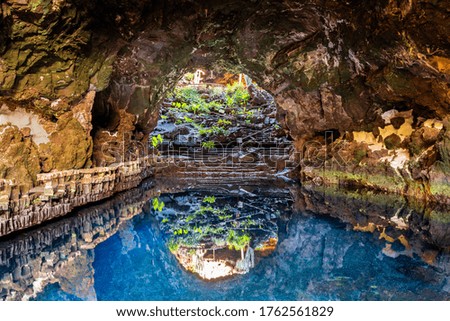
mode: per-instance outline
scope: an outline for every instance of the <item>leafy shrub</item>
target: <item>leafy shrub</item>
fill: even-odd
[[[218,135],[226,135],[227,133],[227,132],[224,128],[216,126],[214,126],[210,128],[203,128],[199,130],[199,134],[204,136],[205,135],[213,135],[211,134]]]
[[[359,149],[355,149],[353,155],[356,163],[359,164],[363,158],[364,159],[367,155],[367,153],[366,149],[362,148],[357,148]]]
[[[227,106],[231,107],[233,105],[243,106],[247,104],[250,99],[250,95],[248,91],[243,85],[238,83],[234,83],[233,85],[227,85],[226,93],[227,95]]]
[[[235,230],[230,230],[227,237],[227,243],[230,249],[241,250],[243,250],[250,243],[251,239],[251,238],[248,234],[244,234],[240,235],[235,232]]]
[[[184,76],[185,80],[190,81],[192,81],[194,78],[194,73],[186,73]]]
[[[169,249],[172,253],[177,252],[180,246],[180,244],[178,240],[174,238],[170,238],[168,242],[168,247]]]
[[[219,119],[217,123],[218,126],[224,127],[231,126],[232,124],[232,122],[228,120],[220,119]]]
[[[155,149],[156,148],[161,144],[163,143],[163,136],[162,138],[161,134],[156,135],[158,136],[153,136],[152,139],[152,145]]]
[[[208,149],[208,150],[213,148],[215,147],[215,143],[212,141],[206,141],[208,142],[203,142],[202,145],[203,148]]]
[[[204,203],[208,203],[212,204],[215,203],[216,199],[215,196],[207,196],[205,197],[204,197],[203,201]]]
[[[152,201],[153,210],[156,211],[160,212],[164,209],[165,205],[166,204],[162,201],[158,201],[160,200],[158,198],[154,198]]]

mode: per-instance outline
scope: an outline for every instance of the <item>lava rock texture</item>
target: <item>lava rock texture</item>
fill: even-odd
[[[380,166],[379,172],[400,177],[408,189],[443,198],[449,195],[448,178],[450,172],[449,107],[450,50],[448,33],[450,3],[446,0],[379,0],[375,1],[339,0],[280,1],[190,0],[77,1],[71,0],[5,0],[0,8],[0,104],[12,110],[20,107],[37,116],[48,134],[48,143],[28,143],[26,135],[18,133],[26,126],[10,121],[9,135],[0,135],[0,146],[7,144],[14,130],[14,144],[21,144],[28,156],[18,162],[39,158],[39,167],[32,161],[32,174],[11,171],[11,162],[0,160],[2,178],[13,178],[20,182],[29,182],[37,171],[107,165],[109,160],[103,157],[104,148],[121,148],[135,141],[145,144],[157,121],[160,103],[186,70],[199,67],[246,73],[274,96],[278,106],[278,118],[292,138],[299,153],[308,152],[308,141],[345,145],[340,154],[327,153],[324,162],[352,155],[351,166],[339,164],[336,170],[346,173],[357,170],[367,175],[366,167],[374,162],[386,164],[389,169]],[[388,111],[395,113],[410,112],[412,123],[383,116]],[[379,132],[391,125],[395,127],[411,125],[411,130],[394,129],[402,132]],[[372,135],[373,141],[354,140],[362,134]],[[324,140],[324,132],[333,132],[331,141]],[[316,174],[309,169],[309,178],[314,179]],[[62,137],[69,139],[70,144],[62,144]],[[381,146],[374,147],[381,140]]]

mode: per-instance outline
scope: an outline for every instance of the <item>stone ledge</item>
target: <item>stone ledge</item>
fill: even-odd
[[[115,164],[108,167],[103,167],[74,170],[68,170],[37,175],[38,185],[29,191],[24,191],[12,181],[6,180],[0,180],[0,237],[37,225],[49,220],[66,215],[75,208],[105,199],[119,192],[138,186],[141,181],[152,174],[153,156],[149,156],[138,160]]]

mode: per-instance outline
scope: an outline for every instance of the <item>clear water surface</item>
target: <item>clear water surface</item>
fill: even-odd
[[[212,282],[204,281],[182,268],[167,246],[167,236],[161,232],[160,223],[149,206],[143,212],[121,226],[119,231],[94,248],[91,268],[92,288],[87,299],[108,300],[446,300],[450,299],[450,281],[448,273],[448,257],[440,257],[441,263],[433,266],[427,264],[417,257],[401,255],[394,258],[382,253],[387,243],[371,234],[354,231],[336,219],[301,213],[282,213],[278,221],[278,248],[247,274]],[[57,283],[48,285],[36,300],[77,300],[77,293],[67,293]],[[169,203],[164,210],[171,210]]]

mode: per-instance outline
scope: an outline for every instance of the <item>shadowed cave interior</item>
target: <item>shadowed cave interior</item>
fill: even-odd
[[[144,261],[158,272],[168,263],[167,280],[182,279],[180,288],[169,282],[143,292],[146,299],[171,299],[165,293],[173,290],[175,298],[219,299],[217,287],[223,286],[228,299],[251,282],[261,282],[252,299],[446,300],[449,294],[449,252],[450,157],[449,92],[450,61],[448,1],[409,0],[351,1],[190,0],[76,1],[6,1],[0,6],[0,282],[2,299],[136,299],[141,294],[136,282],[140,277],[157,283],[157,276],[145,271]],[[123,298],[104,277],[115,264],[107,252],[116,253],[117,262],[136,267],[136,273],[127,278],[115,274],[116,288],[129,283]],[[277,289],[269,284],[287,281],[299,274],[305,276],[295,285]],[[364,280],[375,274],[399,279],[398,283],[376,279],[373,285]],[[371,262],[367,274],[353,275],[348,271],[363,268],[363,261]],[[324,285],[311,281],[316,276]]]

